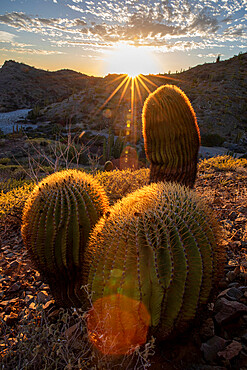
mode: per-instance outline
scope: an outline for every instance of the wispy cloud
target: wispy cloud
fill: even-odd
[[[13,34],[8,32],[2,31],[0,31],[0,42],[12,42],[16,36]]]
[[[52,50],[46,50],[34,49],[28,48],[30,49],[24,48],[26,49],[20,48],[16,48],[12,49],[6,48],[0,48],[0,51],[6,52],[10,52],[24,54],[30,54],[43,55],[60,54],[64,54],[63,52],[59,52],[55,50],[51,51]]]

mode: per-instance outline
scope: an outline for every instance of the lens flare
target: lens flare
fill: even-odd
[[[150,322],[150,315],[143,303],[123,295],[119,294],[114,294],[99,299],[95,301],[92,308],[89,312],[87,323],[87,327],[90,340],[97,349],[102,353],[106,355],[119,355],[130,354],[139,346],[146,342],[147,335]]]

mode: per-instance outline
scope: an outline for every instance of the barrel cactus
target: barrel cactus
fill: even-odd
[[[82,306],[83,293],[80,289],[81,285],[80,273],[82,266],[84,255],[84,251],[91,229],[108,208],[108,199],[103,189],[93,177],[83,172],[75,170],[67,170],[55,173],[47,177],[36,186],[26,204],[23,211],[22,234],[23,240],[37,269],[47,281],[51,289],[51,291],[56,301],[60,306],[69,307],[73,306],[78,307]]]
[[[104,167],[104,171],[108,171],[106,172],[111,171],[114,169],[114,166],[112,162],[111,161],[107,161],[106,163],[105,161]]]
[[[158,338],[163,340],[186,328],[190,321],[194,318],[199,307],[208,301],[212,287],[216,285],[223,269],[223,251],[218,242],[218,226],[210,210],[203,203],[196,194],[186,187],[176,184],[159,182],[144,187],[129,195],[114,205],[106,215],[96,225],[89,239],[88,246],[85,253],[84,276],[84,282],[88,283],[92,296],[93,306],[88,321],[89,333],[98,347],[107,353],[107,349],[103,348],[108,338],[112,338],[115,331],[116,315],[120,323],[118,335],[115,339],[116,344],[110,353],[126,353],[132,347],[145,342],[148,330]],[[128,322],[132,323],[132,331],[129,330]],[[144,335],[140,339],[140,332]]]
[[[197,160],[200,143],[200,135],[195,113],[185,93],[179,88],[173,85],[163,85],[149,95],[144,104],[142,116],[144,143],[146,155],[151,164],[150,171],[150,182],[167,181],[173,181],[192,188],[195,182],[197,170]]]

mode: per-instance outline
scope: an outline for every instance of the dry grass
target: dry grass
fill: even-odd
[[[238,159],[233,157],[229,155],[223,155],[225,156],[220,156],[214,157],[207,159],[202,160],[199,164],[199,170],[202,171],[232,171],[246,171],[247,173],[247,159],[241,158],[243,159]]]

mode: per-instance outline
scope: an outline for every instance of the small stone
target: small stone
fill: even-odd
[[[239,354],[242,349],[242,344],[234,340],[222,351],[219,351],[218,354],[219,357],[222,357],[227,360],[231,360]]]
[[[21,287],[21,283],[17,282],[13,284],[8,290],[8,292],[17,292]]]
[[[233,282],[229,284],[228,287],[230,288],[235,287],[235,288],[239,287],[239,283],[237,282]]]
[[[247,368],[247,352],[244,350],[242,350],[239,355],[237,363],[238,363],[238,368],[241,370],[246,370]]]
[[[232,211],[228,216],[229,219],[233,221],[234,220],[237,218],[238,214],[236,212]]]
[[[44,306],[43,307],[44,310],[50,309],[54,304],[54,300],[49,300],[51,301],[46,302]]]
[[[15,255],[11,252],[9,253],[7,253],[6,256],[7,258],[11,258]]]
[[[36,306],[35,302],[31,302],[29,305],[29,308],[32,309],[36,309],[37,305]]]
[[[243,295],[243,292],[240,290],[234,287],[232,287],[220,293],[218,297],[224,297],[230,300],[232,300],[236,301],[240,299]]]
[[[215,332],[214,327],[214,323],[212,318],[208,318],[208,319],[204,321],[200,330],[200,335],[201,335],[203,339],[208,339],[214,336]]]
[[[226,289],[228,286],[228,284],[226,280],[224,279],[222,279],[219,283],[218,285],[220,289]]]
[[[18,300],[18,298],[12,298],[14,299],[4,301],[0,301],[0,306],[5,306],[13,304],[17,302]]]
[[[247,346],[247,331],[241,338],[242,342],[246,344]]]
[[[235,280],[237,276],[237,274],[233,271],[229,271],[226,275],[227,280],[231,282]]]
[[[236,217],[235,222],[240,223],[245,223],[246,221],[246,217],[241,217],[241,216],[237,218]]]
[[[228,342],[224,339],[218,336],[214,336],[205,343],[204,342],[201,346],[201,350],[203,353],[205,360],[210,362],[214,362],[217,358],[217,354],[218,352],[223,350],[226,347]]]
[[[28,306],[32,303],[34,302],[34,297],[31,295],[26,295],[24,300],[27,306]]]
[[[10,268],[12,269],[16,269],[19,265],[20,264],[16,261],[12,261],[10,264]]]
[[[221,325],[246,313],[247,313],[247,306],[243,304],[236,301],[230,301],[224,298],[221,298],[216,301],[215,308],[216,316],[215,314],[215,319],[218,324]]]
[[[10,315],[6,315],[5,318],[6,325],[11,326],[16,322],[18,321],[18,314],[11,312]]]
[[[38,291],[37,298],[37,302],[40,303],[46,303],[49,298],[49,296],[47,292],[45,291],[40,291],[39,293]]]

